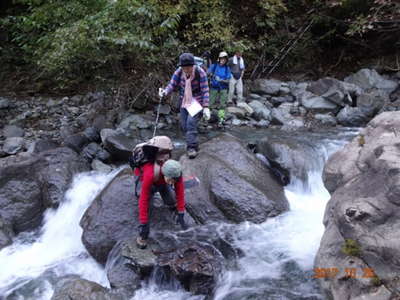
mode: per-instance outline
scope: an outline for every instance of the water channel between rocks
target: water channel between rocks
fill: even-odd
[[[330,197],[322,182],[322,169],[329,155],[342,147],[356,134],[357,130],[344,129],[315,132],[285,132],[269,130],[238,129],[230,133],[249,143],[267,135],[271,142],[283,137],[291,140],[305,150],[306,163],[303,167],[306,178],[292,177],[290,184],[285,187],[285,193],[290,205],[290,211],[260,224],[243,223],[238,225],[221,225],[219,230],[228,230],[233,233],[236,245],[246,254],[239,260],[237,269],[224,272],[219,280],[215,295],[215,300],[264,299],[323,299],[313,277],[313,262],[324,228],[322,222],[325,206]],[[81,241],[82,230],[79,226],[79,222],[84,212],[96,195],[113,176],[114,172],[109,175],[92,172],[77,175],[65,196],[67,200],[56,210],[47,210],[42,227],[36,232],[19,234],[12,245],[0,250],[0,299],[13,300],[27,300],[50,299],[58,276],[74,274],[108,287],[105,271],[89,256]],[[203,296],[192,296],[175,284],[160,288],[155,283],[157,278],[151,278],[135,295],[134,300],[157,299],[203,299]],[[212,132],[209,137],[216,135]],[[178,147],[183,144],[177,142]]]

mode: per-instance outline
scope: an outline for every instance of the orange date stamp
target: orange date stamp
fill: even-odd
[[[336,267],[332,267],[330,268],[314,268],[314,273],[313,278],[334,278],[339,275],[344,275],[345,277],[352,278],[372,278],[376,277],[374,270],[371,268],[349,268],[351,267],[341,269]]]

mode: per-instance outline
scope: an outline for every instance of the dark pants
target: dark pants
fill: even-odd
[[[198,128],[197,130],[198,123],[202,116],[202,112],[200,112],[193,117],[189,114],[185,108],[180,108],[180,118],[181,128],[186,138],[187,149],[192,148],[198,150],[198,141],[197,137],[198,133]]]
[[[169,206],[172,210],[174,208],[176,204],[175,195],[170,185],[166,184],[162,185],[157,185],[153,184],[151,188],[151,195],[149,201],[150,201],[149,206],[151,209],[151,205],[153,201],[154,194],[158,192],[159,192],[162,199],[165,205]],[[141,182],[139,179],[139,177],[135,176],[135,191],[137,198],[140,194],[141,188]]]

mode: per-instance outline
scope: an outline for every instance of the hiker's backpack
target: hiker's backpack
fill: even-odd
[[[134,170],[137,168],[139,168],[146,163],[150,161],[149,158],[148,154],[145,153],[144,148],[144,147],[146,143],[139,143],[141,144],[137,144],[132,151],[132,153],[129,158],[129,164],[133,171]]]

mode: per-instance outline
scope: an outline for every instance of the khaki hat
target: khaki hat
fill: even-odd
[[[145,145],[156,147],[160,149],[168,150],[172,151],[173,150],[173,146],[172,142],[170,138],[166,136],[155,136],[147,142],[146,141]]]
[[[164,176],[171,178],[179,178],[182,174],[182,169],[181,165],[178,161],[170,159],[163,164],[162,169],[161,169]]]

